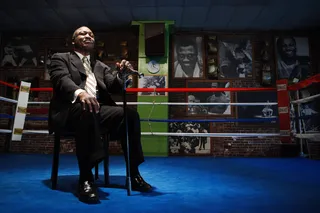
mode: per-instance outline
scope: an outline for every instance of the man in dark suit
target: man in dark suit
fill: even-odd
[[[57,53],[52,56],[49,70],[51,81],[53,85],[53,96],[50,104],[49,123],[49,131],[52,132],[57,129],[71,129],[75,131],[76,153],[80,170],[78,195],[80,200],[86,202],[99,202],[96,188],[91,170],[95,165],[103,160],[105,155],[101,138],[101,133],[108,131],[112,133],[111,137],[122,141],[122,147],[125,154],[126,148],[124,126],[123,106],[117,106],[109,94],[115,93],[119,93],[123,88],[122,74],[128,69],[133,69],[129,61],[123,60],[119,64],[119,71],[114,71],[100,61],[96,60],[90,55],[94,48],[95,40],[93,32],[87,27],[83,26],[74,31],[72,42],[74,46],[74,51],[69,53]],[[132,184],[132,190],[141,191],[147,191],[151,190],[151,186],[143,180],[139,172],[138,167],[144,160],[140,139],[141,135],[140,122],[139,114],[135,111],[128,108],[127,113],[130,150],[130,164]]]

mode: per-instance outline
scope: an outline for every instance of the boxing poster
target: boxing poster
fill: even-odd
[[[173,67],[172,71],[173,75],[173,78],[187,79],[193,78],[200,79],[204,78],[204,65],[203,61],[204,53],[204,42],[202,36],[186,35],[175,35],[173,45],[174,43],[173,50]]]
[[[286,36],[284,37],[277,37],[275,40],[275,45],[277,60],[277,75],[278,79],[287,79],[289,84],[296,83],[307,78],[312,74],[310,72],[311,70],[309,52],[309,43],[308,38],[304,37],[294,37]]]
[[[207,155],[211,153],[211,148],[210,137],[188,136],[168,136],[169,155]],[[169,125],[169,132],[176,133],[193,133],[197,134],[200,133],[210,133],[210,122],[171,122]]]
[[[187,92],[187,99],[188,103],[197,103],[197,105],[188,105],[187,112],[187,116],[232,116],[233,112],[233,107],[227,104],[232,102],[232,93],[228,91],[221,91],[217,92]],[[231,87],[231,82],[227,81],[214,81],[206,80],[208,81],[194,80],[190,80],[186,83],[188,88],[227,88]],[[222,103],[218,105],[201,105],[201,103]]]
[[[218,44],[219,52],[219,68],[218,79],[231,79],[248,78],[252,78],[253,76],[252,61],[253,63],[252,52],[252,47],[251,40],[247,38],[239,38],[231,37],[233,38],[223,39],[219,40],[219,46]]]

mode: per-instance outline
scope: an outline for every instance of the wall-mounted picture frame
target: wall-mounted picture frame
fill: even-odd
[[[8,36],[3,38],[2,54],[0,66],[1,64],[2,68],[4,66],[21,67],[34,67],[38,66],[38,46],[39,40],[38,42],[39,37],[25,36]]]
[[[311,63],[309,49],[309,41],[307,37],[282,36],[277,36],[279,37],[275,37],[275,49],[276,61],[277,79],[288,79],[289,84],[296,83],[307,78],[311,76]]]
[[[240,122],[240,124],[242,123],[255,125],[262,124],[275,124],[279,122],[277,121],[278,115],[278,105],[271,105],[265,104],[267,105],[259,105],[251,106],[245,105],[241,106],[237,106],[237,115],[238,119],[261,119],[261,123],[244,122]],[[277,103],[278,101],[277,96],[277,92],[275,91],[240,91],[242,92],[237,92],[236,97],[237,103]],[[263,119],[266,119],[265,122]]]
[[[205,53],[204,44],[204,40],[203,36],[195,35],[175,35],[173,38],[173,44],[172,75],[173,78],[188,79],[202,79],[205,77],[204,72],[204,57]]]
[[[219,69],[219,79],[243,79],[252,78],[254,74],[253,71],[253,53],[252,42],[250,37],[240,36],[226,36],[228,37],[223,37],[218,40],[218,47]]]
[[[196,155],[211,155],[211,146],[210,137],[183,136],[168,136],[168,153],[172,156],[177,155],[181,156],[181,155],[185,156]],[[171,122],[169,125],[169,132],[176,133],[210,133],[210,122]]]
[[[167,88],[167,76],[153,75],[149,76],[145,76],[139,79],[138,80],[139,84],[139,88]],[[168,95],[167,92],[138,92],[138,95],[141,96],[166,96]]]
[[[233,94],[229,91],[221,91],[217,92],[190,92],[186,93],[187,98],[186,99],[188,103],[229,103],[233,102]],[[186,111],[187,116],[233,116],[234,111],[232,106],[225,104],[219,105],[188,105]],[[230,81],[216,80],[187,80],[187,88],[228,88],[232,87]]]

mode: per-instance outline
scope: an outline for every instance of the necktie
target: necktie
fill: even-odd
[[[86,92],[90,95],[94,97],[96,97],[96,87],[97,85],[95,77],[93,72],[92,71],[91,66],[87,57],[83,57],[83,63],[87,76],[85,88]]]

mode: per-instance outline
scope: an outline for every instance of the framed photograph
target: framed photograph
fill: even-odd
[[[275,48],[277,60],[277,75],[278,79],[288,79],[289,83],[296,83],[307,78],[311,75],[311,69],[309,53],[309,43],[308,38],[304,37],[297,37],[284,36],[280,37],[275,37]]]
[[[175,136],[168,136],[169,155],[209,155],[211,152],[211,148],[210,137]],[[169,132],[182,133],[210,133],[210,122],[173,122],[169,124]]]
[[[190,35],[175,35],[173,39],[173,48],[174,52],[173,57],[173,69],[172,67],[173,74],[173,78],[204,78],[204,65],[203,61],[204,55],[204,42],[202,36]]]
[[[258,106],[237,106],[237,110],[238,118],[241,119],[255,119],[259,118],[263,119],[278,118],[278,106],[276,105],[260,105]],[[247,92],[243,91],[244,92],[237,92],[237,103],[266,103],[270,102],[271,103],[276,102],[277,104],[277,92],[271,91],[251,91]],[[277,121],[269,121],[266,123],[277,123]],[[258,123],[252,123],[248,122],[247,124],[249,123],[255,125]]]
[[[219,40],[218,48],[219,56],[219,79],[230,79],[249,78],[253,78],[253,64],[252,66],[253,58],[252,42],[249,38],[239,37],[231,37],[229,38],[223,38]]]
[[[139,82],[139,88],[166,88],[167,86],[167,76],[144,76],[138,80]],[[138,95],[141,96],[167,96],[167,92],[139,92]]]
[[[233,116],[233,109],[230,105],[224,104],[226,105],[187,105],[187,115],[190,116]],[[231,92],[225,91],[220,92],[191,92],[187,93],[187,99],[188,103],[231,103],[233,101]],[[222,81],[216,80],[218,81],[202,80],[191,80],[187,82],[187,87],[190,88],[227,88],[231,87],[231,82],[227,81]]]
[[[2,66],[24,67],[25,66],[38,66],[38,38],[34,37],[18,36],[12,36],[12,37],[4,39],[4,44],[2,52],[1,65]]]

